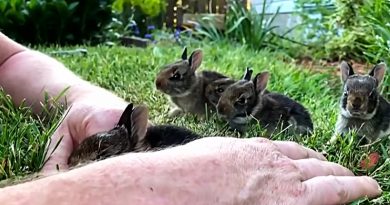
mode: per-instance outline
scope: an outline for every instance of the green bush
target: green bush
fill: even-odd
[[[327,56],[337,59],[346,58],[361,59],[364,55],[364,45],[368,43],[370,36],[367,36],[367,32],[369,32],[370,28],[367,24],[367,22],[361,12],[364,6],[365,2],[362,0],[336,0],[336,11],[332,15],[328,16],[328,21],[327,23],[329,28],[335,31],[339,30],[341,31],[339,35],[334,35],[332,39],[326,44],[325,49],[327,52]]]
[[[311,46],[315,57],[325,58],[329,60],[352,59],[360,59],[363,57],[364,47],[370,37],[366,36],[367,30],[367,23],[361,14],[361,10],[365,3],[361,0],[337,0],[333,1],[325,0],[298,0],[298,8],[303,11],[299,14],[305,22],[306,28],[310,29],[308,38],[314,39]],[[319,20],[309,18],[309,14],[314,14],[312,13],[320,14],[321,18]],[[305,9],[309,4],[311,9]]]
[[[387,25],[389,14],[385,11],[388,11],[390,2],[386,0],[362,1],[364,0],[334,0],[334,6],[324,10],[324,5],[331,4],[329,0],[298,0],[299,9],[310,3],[314,5],[310,11],[304,9],[300,15],[306,23],[306,28],[310,27],[312,33],[316,33],[312,47],[314,48],[312,53],[316,57],[320,56],[329,60],[352,59],[360,61],[365,60],[375,62],[381,58],[388,50],[388,45],[386,45],[386,33],[389,29]],[[308,18],[308,14],[313,13],[320,13],[323,18],[318,21]]]
[[[270,16],[267,16],[265,10],[267,6],[265,1],[263,1],[263,9],[260,14],[253,8],[249,10],[244,6],[240,0],[230,0],[228,3],[228,11],[225,17],[224,27],[224,31],[219,30],[214,26],[212,17],[204,17],[201,22],[201,27],[197,31],[197,33],[210,39],[216,41],[220,41],[225,40],[237,42],[246,45],[250,48],[257,50],[268,48],[274,49],[278,48],[281,35],[276,34],[275,29],[278,27],[273,25],[275,18],[278,14],[279,10],[274,14]]]
[[[369,43],[365,45],[365,53],[368,57],[374,61],[383,60],[390,62],[390,56],[389,58],[390,48],[390,25],[389,23],[390,15],[388,12],[390,9],[390,2],[386,0],[376,0],[367,2],[365,6],[362,9],[362,14],[367,22],[367,24],[372,28],[368,31],[371,31],[371,33],[365,33],[372,37]]]
[[[166,7],[166,0],[116,0],[113,4],[113,8],[120,16],[121,21],[127,26],[131,20],[135,22],[135,26],[134,29],[133,34],[137,36],[146,37],[145,35],[150,35],[150,27],[157,28],[162,28],[163,24],[163,18]]]
[[[370,27],[371,33],[367,33],[366,35],[371,37],[369,42],[364,45],[365,51],[364,53],[367,59],[368,60],[374,63],[381,61],[385,61],[389,66],[390,60],[390,24],[389,22],[390,16],[389,12],[390,8],[390,2],[386,0],[376,0],[367,2],[362,9],[362,14]],[[388,77],[389,72],[385,79],[384,84],[384,90],[383,92],[389,99],[390,95],[390,77]]]
[[[114,9],[121,12],[124,10],[124,6],[125,4],[129,4],[133,6],[137,6],[140,8],[141,12],[148,16],[153,17],[154,17],[158,16],[161,12],[165,11],[165,1],[163,0],[115,0],[114,4],[113,5]]]
[[[114,0],[28,0],[14,0],[12,1],[0,1],[0,30],[7,35],[16,40],[23,43],[40,44],[48,44],[52,43],[63,44],[76,44],[85,43],[91,40],[93,44],[94,36],[97,34],[111,21],[112,11],[111,6]]]

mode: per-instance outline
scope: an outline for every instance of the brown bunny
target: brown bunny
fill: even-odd
[[[313,126],[310,115],[302,105],[295,101],[284,95],[267,91],[266,88],[269,77],[269,72],[265,71],[256,75],[252,81],[245,78],[229,86],[222,95],[217,105],[217,111],[219,116],[220,116],[229,122],[231,128],[243,132],[246,126],[250,121],[252,117],[259,121],[260,125],[266,128],[268,134],[271,134],[278,127],[295,134],[308,134],[312,132]]]
[[[206,89],[205,90],[205,96],[208,103],[212,105],[216,108],[219,100],[223,92],[231,85],[236,82],[236,80],[229,78],[222,78],[217,80],[216,80],[207,85]],[[253,72],[253,70],[248,67],[247,67],[245,73],[242,78],[244,80],[250,80]]]
[[[164,125],[148,126],[148,109],[144,106],[138,106],[133,109],[133,104],[129,104],[123,113],[117,125],[111,130],[95,134],[87,138],[76,147],[68,159],[68,164],[71,170],[72,169],[83,166],[91,162],[108,158],[130,152],[136,152],[153,151],[188,143],[201,137],[192,131],[185,128],[171,125]],[[8,186],[22,183],[46,177],[46,175],[42,175],[38,173],[34,173],[17,179],[9,179],[0,181],[0,188]]]
[[[205,92],[205,88],[210,83],[218,79],[227,78],[226,76],[217,72],[207,71],[195,72],[200,67],[203,57],[202,51],[198,49],[193,52],[187,60],[187,48],[185,48],[183,52],[181,60],[167,65],[157,75],[155,82],[157,89],[170,97],[170,99],[174,106],[169,112],[169,116],[173,117],[183,113],[191,113],[203,117],[206,112],[206,103],[208,108],[213,109],[212,105],[208,104],[204,94]]]
[[[137,107],[133,109],[133,104],[129,104],[125,110],[116,126],[112,129],[108,131],[98,133],[87,138],[83,141],[80,144],[70,155],[68,163],[70,167],[71,167],[91,161],[97,160],[101,160],[106,158],[124,153],[133,151],[138,142],[139,136],[145,136],[147,128],[147,115],[143,114],[145,111],[145,107]]]
[[[385,63],[376,64],[369,73],[365,75],[355,73],[351,65],[344,61],[340,64],[341,78],[343,84],[342,89],[342,94],[340,100],[340,111],[335,128],[335,132],[330,142],[335,142],[339,134],[344,135],[353,130],[357,131],[358,137],[369,142],[375,141],[376,139],[390,135],[390,103],[385,98],[380,95],[379,89],[384,78],[387,67]]]
[[[205,90],[205,95],[207,102],[216,108],[217,105],[221,95],[225,91],[227,87],[236,82],[236,81],[230,78],[222,78],[217,80],[216,80],[207,85],[207,86]]]
[[[108,131],[98,133],[87,138],[74,150],[69,158],[69,166],[72,167],[80,164],[82,165],[90,161],[101,160],[114,156],[129,152],[141,152],[151,150],[161,149],[186,143],[194,140],[200,138],[200,136],[188,129],[181,127],[170,125],[158,125],[148,126],[148,109],[144,106],[138,106],[133,109],[133,105],[130,103],[123,113],[117,125],[112,129]]]

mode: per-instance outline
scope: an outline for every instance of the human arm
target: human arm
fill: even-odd
[[[53,58],[42,53],[28,48],[13,41],[0,32],[0,83],[6,92],[13,96],[13,101],[17,104],[21,103],[23,99],[26,99],[28,105],[32,106],[35,112],[38,114],[42,106],[38,103],[43,101],[45,91],[51,96],[56,96],[69,86],[69,90],[66,96],[67,103],[72,104],[82,98],[95,96],[99,96],[107,98],[120,107],[126,106],[123,100],[106,90],[92,84],[82,79],[69,70],[60,62]],[[65,104],[65,98],[61,98],[61,102]]]
[[[97,132],[111,129],[117,122],[120,116],[127,105],[125,101],[114,94],[106,90],[92,84],[82,79],[70,71],[61,63],[53,58],[42,53],[25,47],[13,41],[0,33],[0,84],[6,93],[10,94],[15,104],[18,105],[25,99],[27,105],[31,106],[34,112],[39,114],[41,110],[41,103],[44,98],[45,91],[52,97],[58,96],[65,89],[69,88],[65,94],[66,98],[66,102],[69,108],[63,121],[51,138],[52,141],[49,148],[50,152],[58,141],[63,136],[61,143],[47,163],[44,170],[50,171],[55,170],[57,163],[61,170],[67,168],[67,159],[74,147],[76,145],[85,138]],[[65,97],[60,99],[61,103],[65,104]]]
[[[210,137],[194,141],[186,145],[156,152],[142,153],[133,153],[111,158],[85,166],[81,168],[35,181],[5,188],[0,190],[0,201],[6,204],[53,204],[73,204],[77,205],[92,204],[137,204],[141,205],[158,204],[238,204],[308,204],[312,205],[339,204],[347,203],[365,196],[374,197],[380,194],[379,185],[370,177],[356,177],[347,169],[334,163],[326,162],[320,154],[291,142],[274,142],[261,138],[243,139]]]

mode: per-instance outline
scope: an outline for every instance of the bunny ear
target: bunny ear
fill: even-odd
[[[201,50],[199,49],[198,49],[194,51],[191,55],[189,59],[189,62],[191,71],[195,72],[200,66],[202,62],[203,54]]]
[[[253,71],[249,66],[248,68],[247,66],[246,71],[243,77],[241,78],[244,80],[250,81],[251,79],[251,78]]]
[[[184,49],[181,57],[183,61],[184,60],[187,60],[187,47],[184,47]]]
[[[383,81],[385,72],[386,72],[387,68],[386,64],[383,62],[381,63],[380,63],[374,66],[374,68],[370,71],[369,75],[374,77],[377,81],[377,86],[380,86]]]
[[[342,61],[342,63],[340,65],[341,78],[342,82],[345,82],[349,76],[354,75],[354,73],[353,69],[351,65],[345,61]]]
[[[134,145],[143,140],[145,140],[144,139],[146,135],[148,122],[148,110],[146,106],[139,106],[135,107],[131,115],[131,135]]]
[[[254,77],[254,81],[255,89],[257,94],[263,94],[265,90],[266,89],[270,74],[268,71],[264,71],[264,72],[257,74],[255,78]]]
[[[117,126],[121,126],[124,125],[128,130],[131,126],[131,115],[133,111],[133,105],[131,102],[125,109],[120,118],[117,124]]]

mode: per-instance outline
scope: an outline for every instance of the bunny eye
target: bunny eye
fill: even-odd
[[[236,102],[241,105],[244,105],[246,103],[246,99],[244,97],[240,97],[242,98],[239,98]]]
[[[180,74],[176,72],[177,73],[172,74],[174,75],[169,78],[171,80],[180,80],[181,79],[181,75]]]
[[[347,89],[346,91],[344,91],[343,95],[346,96],[348,96],[349,93]]]
[[[216,91],[219,93],[223,93],[224,91],[224,89],[222,88],[218,88]]]

